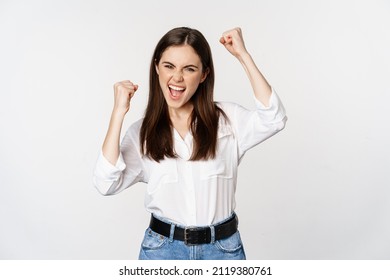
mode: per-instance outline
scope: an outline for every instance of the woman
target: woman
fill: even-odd
[[[188,28],[175,28],[163,36],[157,45],[152,58],[150,69],[150,86],[149,99],[144,118],[135,123],[129,128],[120,145],[120,136],[123,120],[130,107],[130,101],[139,86],[129,81],[123,81],[115,84],[114,88],[115,100],[109,128],[94,172],[94,182],[98,190],[105,195],[116,194],[138,182],[148,183],[145,198],[145,208],[152,214],[150,226],[146,231],[139,255],[139,259],[245,259],[245,253],[237,227],[238,220],[234,212],[235,206],[235,191],[237,179],[237,167],[246,151],[283,129],[286,121],[285,111],[278,97],[258,69],[245,47],[240,27],[224,32],[220,40],[227,50],[242,63],[252,86],[257,110],[251,112],[234,103],[217,103],[213,102],[214,70],[210,48],[206,40],[199,31]]]

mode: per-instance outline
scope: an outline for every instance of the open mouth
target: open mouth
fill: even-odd
[[[186,88],[176,86],[172,85],[168,85],[171,97],[174,99],[176,99],[180,98],[181,94],[185,91]]]

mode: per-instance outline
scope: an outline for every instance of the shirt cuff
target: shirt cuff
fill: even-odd
[[[274,123],[274,122],[278,122],[282,120],[286,117],[286,114],[285,109],[279,97],[273,88],[272,87],[272,91],[269,102],[269,106],[266,106],[262,103],[253,95],[253,96],[257,110],[257,111],[261,118],[267,122]]]
[[[115,181],[119,179],[122,172],[126,167],[126,165],[124,162],[123,157],[121,153],[120,152],[119,157],[115,165],[111,164],[104,156],[102,151],[100,151],[96,166],[95,173],[98,177],[102,178],[108,181]]]

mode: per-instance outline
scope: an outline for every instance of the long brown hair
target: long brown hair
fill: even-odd
[[[191,117],[190,128],[194,138],[194,143],[193,152],[190,160],[203,160],[214,158],[216,154],[219,117],[222,115],[226,120],[227,118],[223,111],[215,104],[213,99],[214,81],[215,77],[214,73],[214,69],[210,47],[204,36],[197,30],[185,27],[181,27],[172,29],[161,38],[156,47],[150,65],[149,97],[144,119],[141,127],[140,136],[141,153],[158,162],[166,157],[171,158],[177,157],[173,147],[173,130],[170,118],[167,104],[165,100],[160,86],[157,72],[155,66],[158,65],[164,51],[171,46],[190,45],[199,56],[202,63],[202,68],[204,73],[208,70],[208,75],[204,81],[200,83],[195,93],[190,100],[194,105]]]

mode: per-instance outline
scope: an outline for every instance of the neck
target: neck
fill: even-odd
[[[193,104],[189,103],[186,104],[186,105],[179,108],[174,108],[170,107],[169,110],[169,115],[172,121],[176,120],[179,121],[188,120],[193,110]]]

